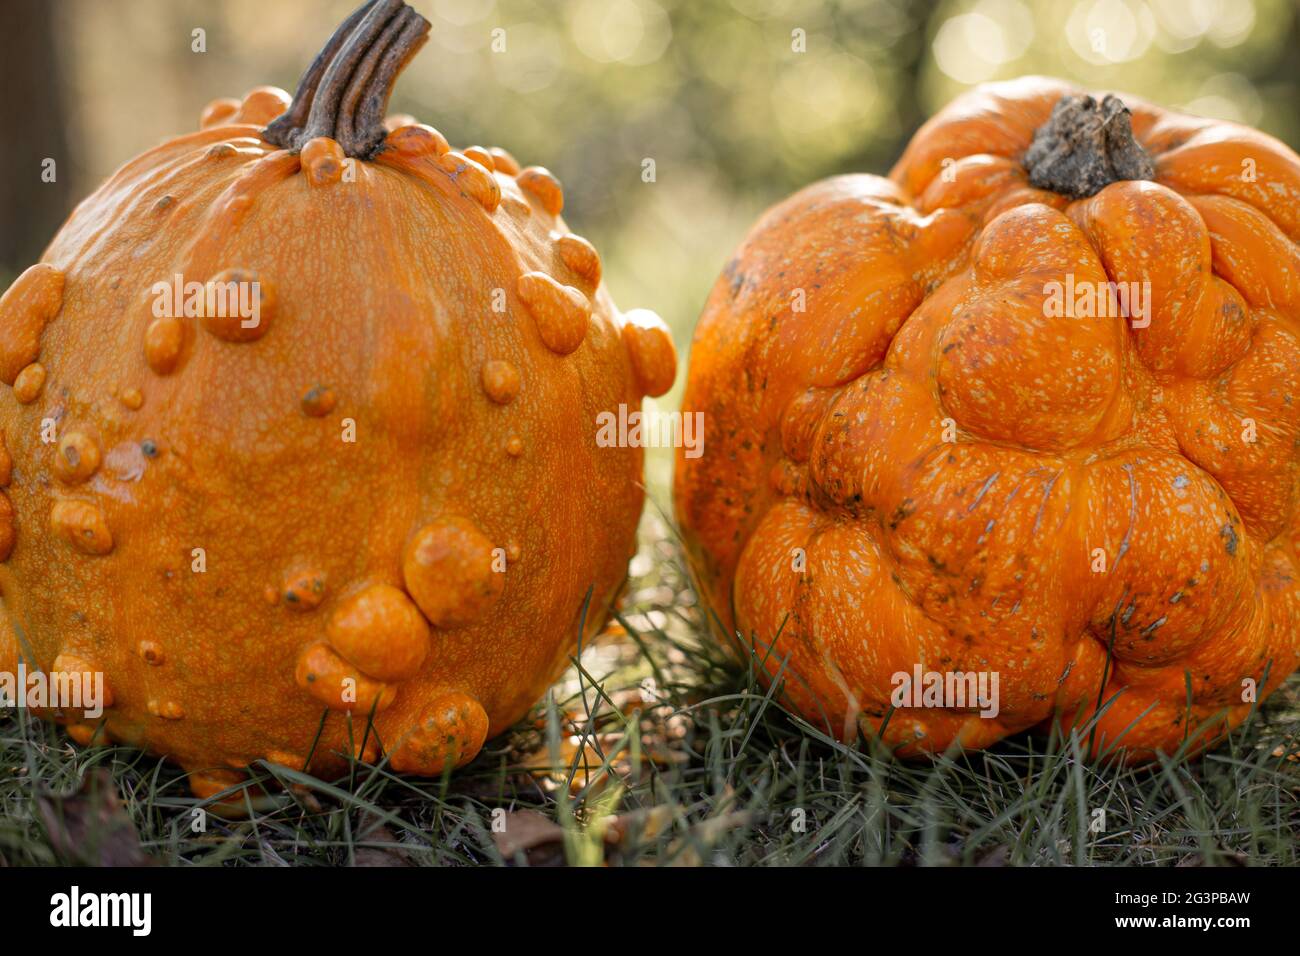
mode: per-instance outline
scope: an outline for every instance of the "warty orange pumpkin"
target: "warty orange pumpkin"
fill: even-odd
[[[1067,727],[1096,716],[1093,749],[1136,760],[1209,743],[1238,722],[1300,663],[1297,488],[1300,426],[1300,158],[1277,140],[1240,126],[1170,113],[1129,96],[1095,98],[1053,79],[1031,77],[979,88],[954,101],[918,131],[888,178],[846,174],[812,185],[765,213],[715,284],[692,342],[684,409],[705,414],[706,454],[676,459],[675,504],[696,579],[725,636],[753,651],[769,676],[781,673],[788,704],[843,739],[874,735],[905,757],[961,745],[977,748],[1059,717]],[[995,702],[977,697],[971,677],[997,679]]]
[[[670,387],[676,362],[667,328],[650,312],[619,313],[601,282],[601,261],[591,244],[565,227],[561,184],[543,167],[522,168],[501,148],[453,150],[433,127],[384,114],[394,78],[426,38],[429,24],[399,0],[370,0],[344,22],[303,77],[295,98],[269,86],[207,107],[199,131],[173,139],[129,162],[75,210],[40,262],[21,275],[0,302],[0,378],[11,387],[0,405],[0,552],[0,668],[105,676],[107,710],[98,722],[73,709],[55,713],[78,741],[116,740],[171,756],[190,769],[194,791],[208,795],[237,781],[240,769],[259,759],[326,772],[354,752],[421,775],[464,763],[533,705],[584,635],[595,634],[624,581],[642,501],[640,449],[596,447],[596,414]],[[247,292],[248,309],[221,308]]]

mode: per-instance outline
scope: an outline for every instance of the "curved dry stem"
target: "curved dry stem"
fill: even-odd
[[[375,73],[365,88],[356,114],[358,130],[366,131],[384,130],[383,123],[394,84],[393,80],[415,56],[427,40],[428,24],[412,10],[411,15],[394,44],[386,49]]]
[[[381,120],[397,76],[426,41],[430,24],[401,0],[368,0],[340,25],[303,75],[290,108],[263,130],[263,138],[270,143],[296,151],[312,139],[324,136],[338,141],[346,156],[369,160],[381,146],[385,135]]]

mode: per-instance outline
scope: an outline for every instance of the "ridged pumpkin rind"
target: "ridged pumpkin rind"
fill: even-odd
[[[1077,201],[1030,187],[1020,158],[1069,85],[1029,76],[980,88],[954,101],[920,129],[889,177],[850,174],[814,184],[769,210],[740,246],[712,291],[694,337],[683,410],[705,415],[707,440],[702,458],[676,457],[675,504],[697,585],[721,622],[720,635],[783,676],[785,699],[808,719],[846,739],[877,734],[904,755],[983,746],[1059,716],[1067,727],[1106,704],[1092,739],[1098,751],[1120,742],[1131,760],[1211,742],[1300,665],[1297,468],[1300,452],[1300,159],[1279,141],[1243,127],[1169,113],[1123,94],[1137,139],[1155,160],[1155,181],[1120,181]],[[1046,315],[1045,284],[1068,275],[1083,283],[1150,282],[1151,325]],[[896,675],[997,672],[1001,705],[995,718],[953,707],[893,708]]]

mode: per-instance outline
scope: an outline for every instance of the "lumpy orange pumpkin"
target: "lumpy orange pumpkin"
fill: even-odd
[[[705,455],[677,458],[676,505],[698,583],[726,632],[753,646],[769,675],[781,671],[789,704],[844,739],[874,734],[904,755],[986,745],[1059,716],[1067,726],[1099,713],[1093,746],[1137,759],[1215,740],[1300,664],[1297,489],[1300,387],[1300,158],[1276,140],[1247,128],[1169,113],[1129,97],[1094,99],[1051,79],[1029,78],[975,89],[928,121],[887,178],[847,174],[812,185],[769,211],[744,241],[710,295],[692,349],[684,409],[705,414]],[[997,676],[997,702],[952,694],[926,699],[919,686],[960,674]]]
[[[393,769],[429,774],[466,761],[535,702],[583,634],[598,630],[624,579],[642,501],[639,448],[597,448],[596,414],[671,385],[675,360],[666,327],[647,312],[623,319],[603,287],[598,253],[563,224],[561,185],[542,167],[521,168],[503,149],[451,149],[438,131],[403,118],[382,119],[394,77],[425,39],[429,24],[397,0],[372,0],[347,19],[303,78],[295,100],[270,87],[207,107],[200,131],[171,140],[128,163],[77,209],[37,265],[26,271],[0,300],[0,379],[12,387],[0,401],[0,557],[4,607],[0,667],[104,674],[109,705],[98,722],[74,710],[57,713],[77,740],[113,739],[172,756],[192,770],[196,793],[215,793],[257,759],[328,770],[350,752],[389,757]]]

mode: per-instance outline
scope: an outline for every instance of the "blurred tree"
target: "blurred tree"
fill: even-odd
[[[1280,112],[1289,119],[1286,129],[1277,131],[1294,147],[1300,147],[1296,136],[1300,129],[1300,109],[1296,105],[1297,85],[1300,81],[1300,0],[1295,0],[1296,7],[1295,14],[1287,21],[1287,35],[1279,45],[1282,52],[1272,62],[1270,68],[1255,78],[1255,82],[1264,95],[1284,104]]]
[[[922,77],[929,58],[932,38],[931,21],[939,5],[939,0],[912,0],[906,6],[906,12],[911,25],[906,39],[897,53],[901,74],[898,86],[898,110],[901,134],[883,149],[878,149],[862,158],[863,165],[849,168],[872,168],[867,163],[881,170],[889,169],[911,137],[929,117],[930,112],[921,100]]]
[[[0,130],[6,131],[4,150],[0,150],[0,275],[13,275],[35,262],[71,207],[71,192],[58,182],[42,181],[42,163],[49,157],[62,167],[69,140],[65,107],[58,70],[57,25],[52,5],[43,0],[5,0],[0,5],[0,61],[5,73],[5,95],[0,98]]]

